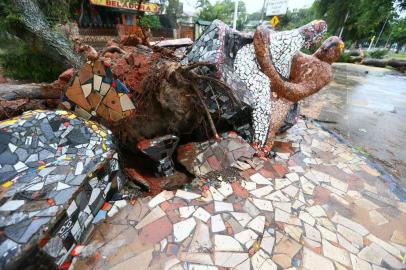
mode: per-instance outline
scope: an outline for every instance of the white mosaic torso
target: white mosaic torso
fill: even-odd
[[[234,64],[234,69],[238,76],[247,86],[254,98],[253,115],[254,139],[260,146],[264,146],[267,139],[271,117],[272,104],[271,95],[271,90],[269,78],[261,71],[256,59],[255,49],[253,44],[248,44],[238,51]],[[300,33],[298,29],[288,31],[271,33],[270,52],[273,63],[276,69],[284,78],[288,79],[290,74],[290,70],[293,56],[304,46],[305,42],[304,38]]]
[[[270,121],[271,98],[270,83],[269,79],[265,74],[261,72],[256,60],[255,50],[253,44],[250,44],[243,47],[237,54],[234,65],[235,72],[242,81],[246,84],[254,99],[253,106],[253,116],[254,136],[254,140],[262,145],[265,143],[268,132],[268,124]]]

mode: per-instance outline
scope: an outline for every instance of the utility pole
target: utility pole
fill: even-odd
[[[340,31],[339,37],[341,40],[343,32],[343,31],[346,23],[349,16],[349,11],[347,11],[343,25]]]
[[[385,47],[385,49],[388,45],[393,32],[392,30],[386,42]]]
[[[381,30],[376,42],[374,46],[376,48],[377,45],[382,34],[384,30],[386,25],[389,18],[389,13],[386,18],[385,22]]]
[[[239,0],[235,0],[234,18],[233,21],[233,29],[236,30],[237,22],[238,12],[238,8]]]
[[[368,51],[370,51],[374,42],[376,36],[373,36],[371,40],[370,44],[367,50]]]
[[[267,4],[267,0],[264,0],[263,2],[263,6],[261,11],[261,15],[260,22],[262,22],[264,18],[264,16],[266,12],[266,9],[265,11]]]

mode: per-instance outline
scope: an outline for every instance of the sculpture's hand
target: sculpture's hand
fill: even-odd
[[[283,82],[283,81],[279,74],[276,70],[273,64],[269,50],[270,42],[270,33],[269,29],[265,26],[259,26],[256,31],[254,35],[254,41],[253,41],[257,59],[257,61],[263,73],[271,79],[271,83],[275,84],[279,84]]]

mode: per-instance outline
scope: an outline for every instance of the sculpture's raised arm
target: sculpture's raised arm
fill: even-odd
[[[266,27],[261,26],[257,30],[254,36],[254,45],[258,63],[263,73],[270,78],[271,88],[278,96],[293,102],[296,102],[309,96],[317,92],[328,83],[331,79],[332,74],[330,65],[338,59],[344,46],[343,42],[337,37],[331,37],[325,41],[321,47],[317,50],[315,54],[311,56],[303,54],[299,52],[293,58],[290,77],[291,82],[283,80],[277,71],[274,65],[269,51],[270,41],[270,30]]]

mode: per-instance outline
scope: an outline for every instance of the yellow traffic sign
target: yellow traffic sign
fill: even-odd
[[[273,27],[275,28],[279,23],[279,18],[276,16],[275,16],[270,20],[272,21],[270,21]]]

